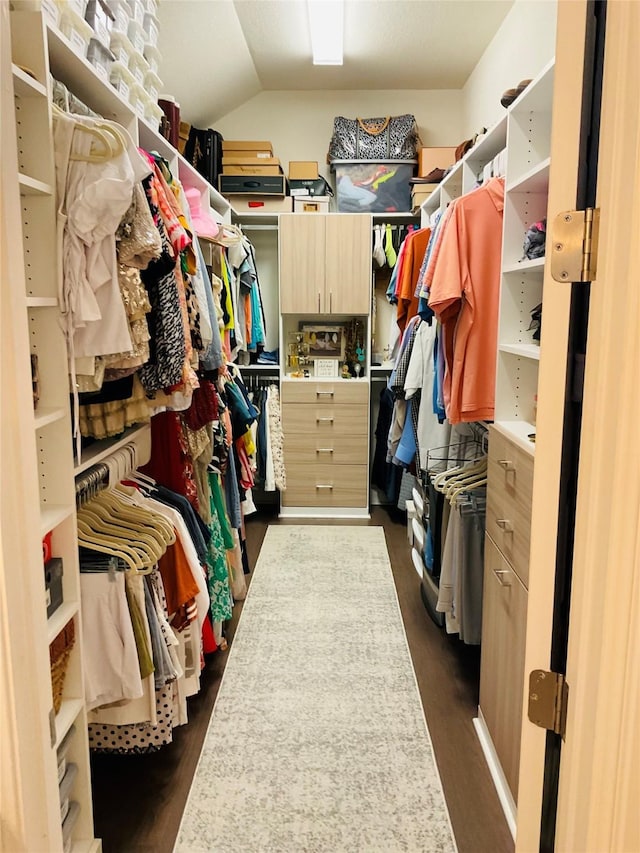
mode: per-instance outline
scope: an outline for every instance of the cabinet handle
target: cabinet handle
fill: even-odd
[[[318,313],[322,312],[321,311],[321,295],[319,290],[318,295]]]
[[[511,572],[508,570],[495,570],[494,568],[493,572],[499,582],[503,586],[511,586],[511,582],[510,577],[503,579],[503,576],[510,576]]]
[[[316,451],[317,455],[319,453],[333,453],[335,449],[331,448],[317,448]]]
[[[329,294],[329,313],[332,313],[332,291],[330,291]]]
[[[316,396],[319,397],[324,396],[328,396],[333,397],[334,395],[334,391],[332,390],[330,391],[316,391]]]
[[[503,459],[502,460],[498,460],[498,464],[506,471],[515,471],[516,467],[512,460]]]
[[[327,489],[331,490],[333,489],[333,485],[325,484],[316,484],[316,489]]]
[[[503,531],[508,532],[513,532],[513,524],[510,520],[506,519],[496,519],[496,523]]]
[[[331,417],[317,417],[316,419],[316,423],[326,422],[329,423],[333,423],[335,418]]]

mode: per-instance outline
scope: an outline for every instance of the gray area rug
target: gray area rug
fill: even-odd
[[[270,526],[265,537],[216,702],[180,830],[175,851],[185,851],[327,853],[456,851],[455,845],[409,653],[382,527],[300,526]]]

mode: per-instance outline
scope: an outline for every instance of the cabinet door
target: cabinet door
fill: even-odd
[[[480,708],[514,799],[517,799],[524,671],[524,660],[527,608],[527,592],[510,565],[506,562],[488,535],[485,541],[485,550],[480,687]]]
[[[369,314],[372,289],[372,218],[365,214],[341,214],[326,217],[326,306],[325,312],[336,314]]]
[[[330,310],[325,297],[325,216],[313,214],[285,214],[280,216],[279,225],[280,308],[282,313],[318,314]]]

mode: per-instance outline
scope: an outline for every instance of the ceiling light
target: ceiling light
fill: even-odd
[[[344,13],[344,0],[307,0],[313,57],[313,65],[343,65],[343,35]]]

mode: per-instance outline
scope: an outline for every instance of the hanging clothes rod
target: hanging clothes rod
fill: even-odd
[[[278,231],[278,226],[274,224],[256,224],[242,223],[241,227],[243,231]]]
[[[80,474],[75,481],[76,506],[80,506],[88,502],[99,492],[108,487],[108,483],[109,467],[104,463],[98,463]]]

